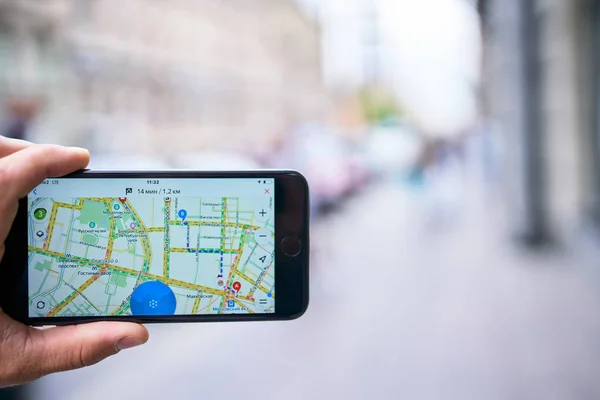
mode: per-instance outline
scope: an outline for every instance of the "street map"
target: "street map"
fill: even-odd
[[[30,317],[211,314],[274,313],[274,206],[272,197],[258,200],[254,197],[206,197],[148,196],[131,193],[126,197],[28,197],[29,225],[29,258],[28,272]]]

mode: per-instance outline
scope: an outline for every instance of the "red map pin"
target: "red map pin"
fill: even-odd
[[[232,284],[233,289],[238,293],[241,288],[241,283],[237,281]]]
[[[123,203],[128,199],[125,197],[119,197],[119,201]]]

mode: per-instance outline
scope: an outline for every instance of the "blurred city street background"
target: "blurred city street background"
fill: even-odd
[[[0,391],[0,398],[66,399],[215,398],[233,396],[251,399],[368,399],[600,399],[600,5],[594,0],[133,0],[0,0],[0,134],[41,142],[89,147],[94,168],[127,169],[189,168],[198,169],[292,168],[306,175],[311,189],[311,303],[305,316],[292,322],[152,325],[150,342],[87,369],[49,376],[22,388]]]

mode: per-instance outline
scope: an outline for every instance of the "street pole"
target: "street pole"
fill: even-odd
[[[519,56],[522,60],[523,92],[523,105],[525,109],[523,115],[524,134],[523,141],[525,202],[527,225],[522,237],[525,244],[535,247],[548,244],[551,240],[550,229],[548,222],[547,199],[544,153],[544,129],[541,116],[541,79],[540,60],[539,25],[535,13],[535,0],[524,0],[513,3],[520,8],[520,22],[519,26],[521,41]]]

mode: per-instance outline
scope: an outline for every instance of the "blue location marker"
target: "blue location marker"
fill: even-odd
[[[183,223],[187,216],[187,211],[185,209],[181,209],[180,211],[179,209],[178,215],[182,220]]]
[[[176,308],[176,298],[174,292],[164,283],[157,281],[149,281],[138,286],[133,292],[130,299],[130,308],[132,315],[174,315]]]

